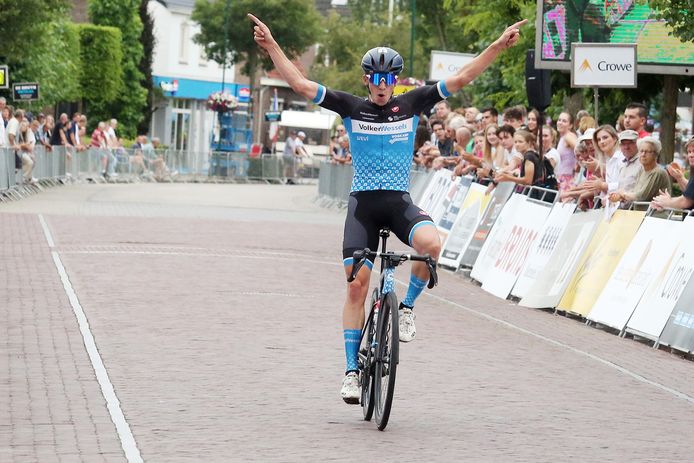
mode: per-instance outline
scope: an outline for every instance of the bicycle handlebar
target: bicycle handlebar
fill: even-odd
[[[427,286],[430,290],[438,284],[438,278],[436,270],[436,261],[428,255],[402,254],[390,252],[383,253],[366,249],[355,251],[353,254],[353,265],[351,274],[348,278],[348,282],[354,281],[359,271],[365,262],[367,258],[375,259],[379,257],[386,260],[387,264],[392,266],[396,266],[408,260],[425,262],[430,276]]]

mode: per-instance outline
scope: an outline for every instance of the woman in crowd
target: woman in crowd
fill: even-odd
[[[537,141],[531,132],[524,130],[517,130],[514,135],[514,145],[517,152],[523,156],[523,161],[520,167],[520,176],[517,177],[508,172],[502,171],[498,172],[494,178],[494,183],[498,183],[508,181],[527,186],[533,185],[542,186],[544,179],[543,156],[537,153],[535,146]]]
[[[638,140],[637,145],[639,154],[639,158],[644,170],[640,173],[635,186],[633,190],[628,192],[623,190],[616,191],[609,195],[609,200],[613,202],[620,201],[624,203],[629,203],[635,201],[651,201],[662,191],[671,194],[672,189],[670,179],[665,169],[658,164],[659,155],[662,148],[660,141],[652,137],[648,136]]]
[[[573,186],[573,181],[577,166],[574,151],[577,141],[577,137],[574,131],[573,123],[574,123],[572,116],[567,112],[562,112],[557,120],[557,130],[560,137],[558,143],[557,147],[560,157],[560,162],[555,171],[559,185],[559,190],[564,191],[569,189]]]
[[[528,112],[526,122],[526,126],[528,130],[535,135],[537,135],[538,128],[540,123],[540,115],[538,110],[533,108]]]
[[[686,189],[688,181],[687,177],[685,175],[685,171],[677,162],[673,162],[666,167],[668,173],[676,182],[682,191]],[[684,146],[687,162],[689,166],[689,179],[693,178],[694,168],[694,137],[692,137]]]
[[[542,128],[542,144],[544,157],[548,159],[555,170],[560,161],[560,157],[559,153],[556,148],[556,140],[558,135],[556,130],[550,126],[544,125]]]
[[[477,172],[478,178],[482,178],[489,177],[493,171],[502,167],[504,162],[502,149],[500,147],[500,141],[497,135],[498,127],[496,124],[489,124],[484,131],[484,139],[483,156],[481,168]]]

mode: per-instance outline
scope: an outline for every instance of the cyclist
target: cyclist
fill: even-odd
[[[413,204],[408,192],[415,132],[422,109],[445,99],[473,80],[487,68],[501,51],[514,45],[520,37],[520,27],[528,21],[522,20],[507,28],[495,42],[454,75],[434,85],[423,86],[396,97],[392,94],[398,76],[404,65],[403,58],[393,49],[386,47],[373,48],[364,55],[361,65],[364,72],[362,80],[368,92],[366,100],[344,92],[330,90],[306,78],[286,56],[273,37],[269,28],[250,13],[248,17],[254,22],[254,41],[268,53],[276,68],[295,92],[330,110],[337,112],[343,119],[350,140],[354,174],[344,229],[343,254],[346,276],[351,274],[353,251],[365,248],[377,249],[379,228],[388,227],[401,240],[419,253],[438,258],[441,246],[437,230],[428,214]],[[357,404],[360,397],[357,360],[360,336],[365,317],[364,304],[367,296],[372,263],[367,261],[354,281],[349,283],[343,313],[343,324],[347,367],[340,394],[345,402]],[[401,342],[411,341],[416,334],[413,309],[415,301],[425,286],[429,277],[425,262],[414,262],[409,287],[399,310],[399,332]]]

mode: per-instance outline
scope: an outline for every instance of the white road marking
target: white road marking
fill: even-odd
[[[143,462],[136,442],[129,426],[120,407],[120,403],[116,395],[101,357],[96,346],[94,338],[90,330],[89,323],[58,254],[54,249],[54,242],[47,224],[42,215],[38,215],[57,270],[60,277],[78,323],[81,334],[103,396],[106,401],[108,411],[115,426],[128,462]]]

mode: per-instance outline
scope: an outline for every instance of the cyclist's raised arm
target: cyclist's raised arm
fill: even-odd
[[[496,58],[502,51],[515,45],[519,39],[520,35],[520,29],[528,20],[524,19],[508,27],[499,38],[471,61],[460,69],[456,74],[450,77],[445,80],[445,86],[449,93],[453,94],[478,77]]]
[[[318,92],[318,84],[304,77],[298,69],[288,58],[272,36],[270,29],[265,24],[252,14],[248,13],[247,17],[255,23],[254,30],[254,40],[260,47],[267,51],[276,68],[287,82],[295,93],[299,94],[311,100],[315,98]]]

